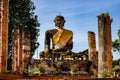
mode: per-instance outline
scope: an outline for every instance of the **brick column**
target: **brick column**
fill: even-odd
[[[18,27],[16,27],[15,32],[13,36],[13,45],[12,58],[12,71],[14,72],[18,72],[16,73],[22,74],[23,70],[23,53],[22,44],[23,46],[22,41],[22,33]]]
[[[23,41],[24,46],[23,44],[24,56],[24,69],[27,69],[28,67],[29,62],[30,60],[31,54],[30,53],[31,49],[30,40],[30,33],[28,32],[24,32],[23,37],[24,40]]]
[[[20,39],[20,44],[19,42],[20,46],[19,49],[20,49],[19,53],[20,51],[19,56],[19,74],[23,74],[24,66],[24,58],[23,47],[24,43],[23,45],[23,40],[22,35],[23,37],[22,33],[24,32],[21,32],[19,36],[20,37],[19,41]]]
[[[2,27],[3,23],[2,25],[3,19],[3,2],[4,1],[0,0],[0,74],[2,71]]]
[[[13,49],[12,53],[13,51],[12,58],[12,71],[14,72],[18,72],[19,70],[19,61],[20,47],[20,31],[18,27],[15,29],[15,31],[13,37]]]
[[[88,52],[89,60],[96,64],[97,66],[97,59],[96,46],[95,33],[94,32],[90,32],[89,30],[88,35]]]
[[[96,50],[96,44],[95,33],[90,31],[88,33],[88,53],[89,61],[93,62],[92,63],[91,70],[92,71],[94,75],[92,76],[97,77],[98,75],[98,56]]]
[[[7,71],[7,63],[8,49],[8,12],[9,14],[8,10],[9,2],[8,0],[0,0],[0,73],[6,73]]]
[[[105,77],[102,73],[106,70],[110,70],[108,71],[112,72],[112,54],[111,49],[112,51],[112,46],[111,31],[111,24],[112,20],[111,22],[110,17],[108,13],[104,13],[106,14],[102,14],[98,16],[98,35],[99,45],[98,58],[99,56],[98,61],[98,77],[101,78]]]

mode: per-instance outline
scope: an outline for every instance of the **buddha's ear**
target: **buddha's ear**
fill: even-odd
[[[55,20],[54,21],[55,23]]]

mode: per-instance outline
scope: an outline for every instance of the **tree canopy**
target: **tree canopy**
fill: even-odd
[[[114,40],[112,45],[113,47],[113,51],[118,51],[120,54],[120,28],[118,31],[118,39],[116,39],[115,42]]]
[[[31,56],[33,56],[35,51],[38,47],[39,46],[39,42],[37,42],[37,41],[39,34],[39,30],[40,24],[37,19],[38,16],[37,15],[36,16],[34,12],[35,8],[34,3],[30,0],[10,0],[9,3],[9,25],[8,38],[9,42],[8,40],[8,54],[9,54],[8,58],[10,59],[12,52],[12,36],[15,30],[16,25],[20,25],[17,27],[19,27],[21,31],[28,31],[30,32],[31,46]]]

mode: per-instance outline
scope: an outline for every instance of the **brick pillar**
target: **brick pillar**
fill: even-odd
[[[15,33],[14,33],[12,41],[13,41],[12,44],[13,45],[12,50],[12,72],[15,72],[17,70],[16,67],[16,47],[17,45],[16,44],[17,40],[16,42],[16,37]]]
[[[0,74],[2,71],[2,26],[3,14],[3,2],[4,1],[0,0]]]
[[[13,45],[12,58],[12,71],[14,72],[18,72],[16,73],[22,74],[23,70],[23,65],[22,67],[23,63],[23,55],[22,42],[22,33],[21,33],[19,28],[17,27],[15,30],[15,32],[13,38]]]
[[[28,68],[29,60],[30,62],[31,53],[30,55],[31,50],[30,39],[30,33],[28,32],[24,32],[23,35],[23,42],[24,46],[23,44],[24,56],[24,69],[27,69]]]
[[[13,62],[12,67],[12,71],[14,72],[18,72],[19,68],[18,69],[19,65],[19,55],[20,51],[19,53],[20,49],[19,51],[20,47],[20,31],[18,27],[15,29],[15,30],[13,38],[13,49],[12,53],[13,51],[12,57],[12,61],[13,59],[12,64]]]
[[[95,33],[90,31],[88,33],[88,53],[89,61],[91,61],[93,63],[91,69],[94,75],[94,77],[97,77],[98,73],[97,74],[98,70],[98,56],[96,50],[96,44]]]
[[[8,5],[9,1],[7,0],[0,0],[0,73],[6,73],[7,71],[7,63],[8,49],[8,12],[9,14],[8,10],[8,7],[9,3]]]
[[[23,74],[24,67],[24,63],[23,59],[24,59],[23,46],[23,40],[22,35],[23,37],[22,33],[24,32],[21,32],[19,38],[20,36],[20,44],[19,42],[20,46],[19,50],[20,48],[19,59],[19,73],[22,74]]]
[[[98,58],[99,56],[98,61],[98,77],[101,78],[105,77],[102,73],[106,70],[110,70],[108,71],[112,72],[112,54],[111,49],[112,51],[112,46],[111,31],[111,24],[112,20],[111,22],[110,17],[108,13],[104,13],[106,14],[102,14],[98,16],[98,37],[99,43]]]
[[[97,59],[96,46],[95,33],[94,32],[90,32],[89,30],[88,35],[88,51],[89,55],[87,56],[89,56],[89,60],[96,64],[97,64]]]

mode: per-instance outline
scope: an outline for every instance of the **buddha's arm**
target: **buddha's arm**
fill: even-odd
[[[45,48],[45,51],[49,51],[50,49],[50,35],[49,31],[46,31],[45,34],[45,46],[44,44]]]
[[[67,49],[72,50],[73,46],[73,42],[72,37],[68,42],[66,46]]]

